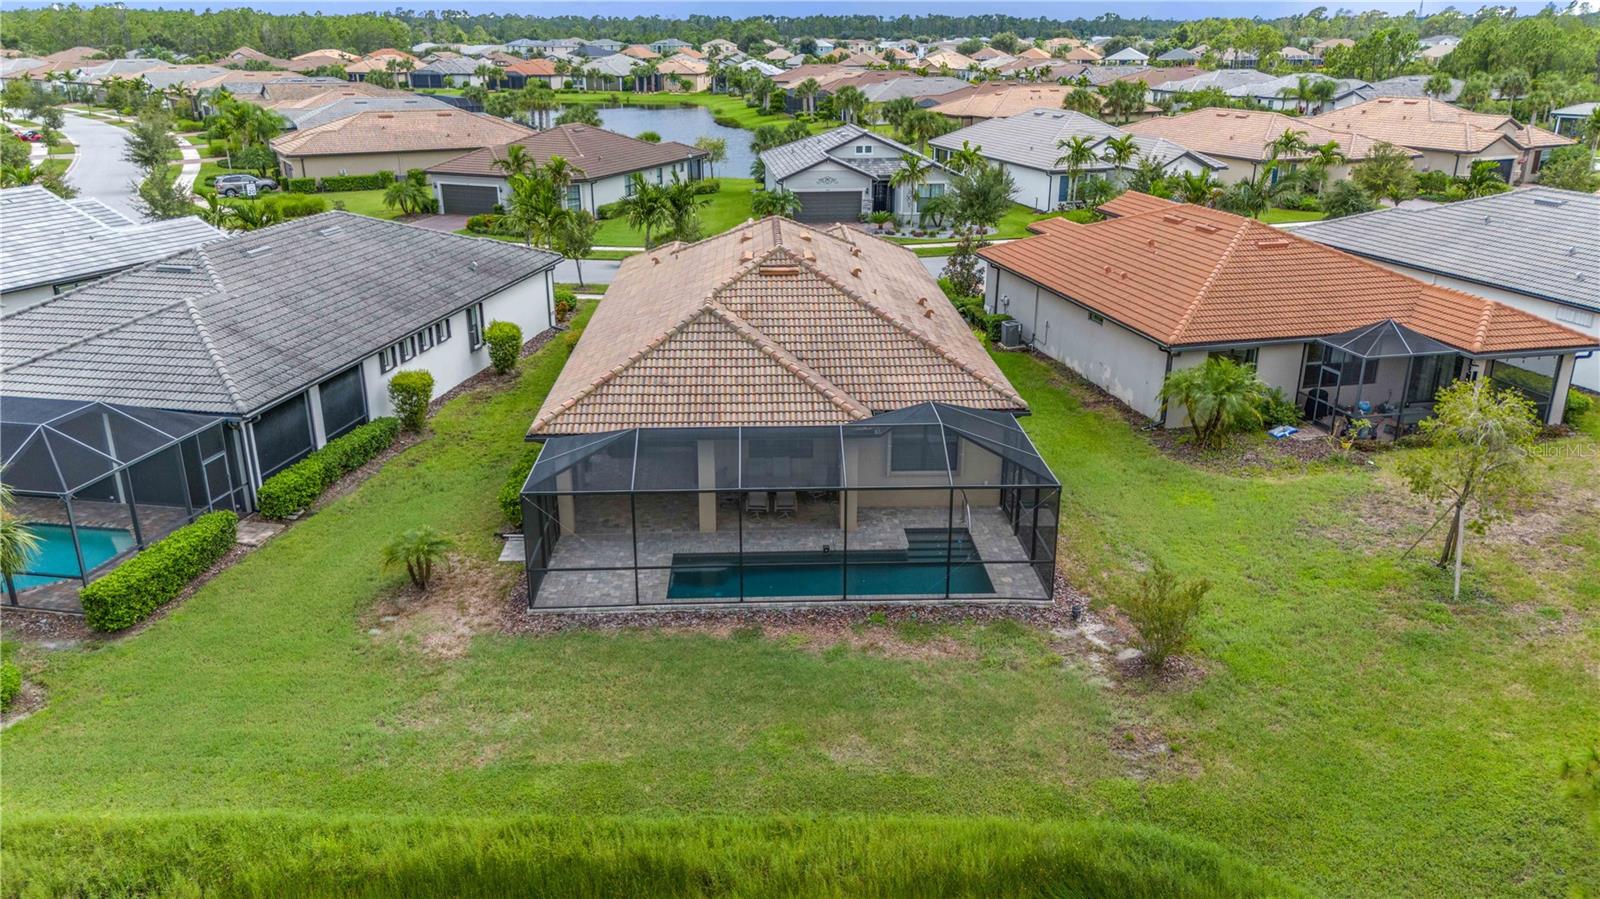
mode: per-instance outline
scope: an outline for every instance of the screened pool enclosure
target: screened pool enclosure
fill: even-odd
[[[929,403],[844,425],[787,427],[647,428],[548,439],[522,489],[522,502],[530,609],[591,609],[753,603],[1048,602],[1052,597],[1061,485],[1011,415]]]
[[[0,478],[12,493],[12,513],[40,539],[23,572],[7,585],[7,602],[63,611],[79,611],[75,590],[128,555],[212,509],[243,509],[245,501],[236,434],[220,417],[91,402],[6,396],[0,399]]]

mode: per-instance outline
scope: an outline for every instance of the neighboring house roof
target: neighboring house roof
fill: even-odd
[[[78,64],[89,61],[104,52],[97,48],[86,46],[76,46],[46,55],[41,58],[45,61],[54,64]]]
[[[841,226],[823,230],[771,216],[693,244],[674,243],[626,259],[530,427],[529,438],[601,432],[635,427],[820,425],[845,423],[929,401],[990,410],[1023,411],[1026,405],[914,255],[904,248]]]
[[[656,59],[661,55],[646,45],[635,44],[622,49],[620,52],[625,55],[643,60]]]
[[[585,71],[597,72],[601,75],[609,77],[626,77],[631,75],[632,71],[643,64],[640,60],[621,53],[614,53],[606,56],[595,58],[583,66]]]
[[[1427,75],[1402,75],[1372,83],[1370,95],[1375,98],[1390,97],[1419,98],[1428,96],[1424,88],[1431,77]],[[1439,98],[1449,102],[1455,100],[1464,86],[1463,80],[1452,78],[1450,92]]]
[[[1522,125],[1507,115],[1472,112],[1442,101],[1425,98],[1380,98],[1305,119],[1306,123],[1346,133],[1354,132],[1402,146],[1462,153],[1480,153],[1503,137],[1522,149],[1569,145],[1573,140],[1536,127]]]
[[[837,65],[849,68],[867,68],[884,64],[880,58],[857,52],[838,60]]]
[[[553,156],[560,156],[582,173],[580,180],[593,180],[664,165],[706,155],[706,151],[671,141],[652,143],[603,129],[581,124],[566,124],[532,134],[514,141],[542,166]],[[505,158],[507,143],[473,151],[428,168],[429,173],[467,175],[504,178],[507,174],[494,163]]]
[[[989,119],[930,140],[931,145],[951,150],[959,150],[964,142],[981,149],[982,155],[988,158],[1048,172],[1065,170],[1065,165],[1056,164],[1063,152],[1058,143],[1079,136],[1092,137],[1097,152],[1106,140],[1122,137],[1126,132],[1087,115],[1056,108],[1040,108],[1002,119]],[[1148,155],[1164,166],[1183,156],[1188,156],[1201,165],[1215,170],[1226,169],[1226,164],[1162,138],[1135,135],[1135,143],[1141,155]],[[1113,168],[1109,162],[1100,161],[1085,168],[1086,172],[1107,171]]]
[[[902,97],[923,98],[937,98],[967,88],[968,84],[959,78],[944,76],[934,76],[920,77],[913,76],[895,78],[861,84],[860,89],[870,102],[879,103]]]
[[[1600,196],[1539,186],[1424,208],[1399,208],[1313,223],[1294,233],[1357,255],[1600,312]]]
[[[1095,62],[1101,59],[1101,55],[1088,47],[1076,47],[1060,57],[1067,62]]]
[[[1313,55],[1305,50],[1292,46],[1286,46],[1276,52],[1286,60],[1295,61],[1308,61],[1312,59]]]
[[[794,53],[790,50],[783,47],[776,47],[764,54],[763,58],[769,61],[780,62],[789,58]]]
[[[1142,63],[1148,61],[1149,56],[1133,47],[1127,47],[1105,58],[1107,62],[1130,63]]]
[[[0,268],[0,293],[100,276],[221,238],[224,234],[193,216],[138,224],[97,200],[88,198],[66,201],[37,185],[0,190],[0,218],[7,224],[0,232],[0,248],[5,263]]]
[[[772,65],[762,60],[751,58],[738,63],[733,67],[743,70],[754,70],[769,77],[773,77],[783,73],[783,69]]]
[[[847,124],[813,136],[782,145],[762,152],[759,156],[771,178],[780,181],[826,160],[832,161],[863,172],[874,178],[885,178],[900,165],[899,154],[908,153],[927,159],[908,146],[855,125]],[[895,156],[879,155],[858,158],[852,153],[835,155],[832,151],[864,136],[893,148],[897,151]]]
[[[1337,143],[1347,160],[1354,162],[1370,157],[1377,140],[1362,134],[1332,130],[1316,125],[1313,119],[1291,117],[1275,112],[1212,108],[1208,107],[1169,117],[1155,117],[1126,125],[1125,130],[1135,134],[1165,138],[1208,155],[1262,162],[1269,157],[1268,144],[1288,130],[1303,132],[1305,139],[1312,147],[1333,141]]]
[[[977,51],[971,54],[971,58],[978,61],[982,61],[1010,55],[991,46],[984,46]]]
[[[1315,42],[1312,46],[1312,50],[1323,51],[1336,47],[1353,47],[1356,43],[1353,39],[1345,38],[1330,38]]]
[[[327,92],[327,101],[316,105],[275,106],[273,110],[286,119],[295,130],[309,129],[356,114],[373,111],[432,110],[450,110],[454,108],[447,102],[426,95],[408,94],[396,97],[374,97],[342,92]]]
[[[1038,108],[1061,108],[1064,98],[1078,88],[1064,85],[1047,85],[996,83],[967,88],[964,92],[953,93],[931,109],[935,112],[957,118],[1005,118]]]
[[[555,61],[547,58],[535,58],[512,63],[504,68],[505,73],[537,77],[552,77],[556,75]]]
[[[391,112],[380,111],[359,113],[314,127],[282,135],[270,141],[272,148],[281,155],[299,157],[367,153],[391,153],[473,148],[501,145],[529,134],[530,130],[495,117],[456,110],[403,110]]]
[[[297,108],[307,108],[323,105],[336,99],[355,96],[397,98],[418,96],[409,92],[381,87],[365,82],[351,82],[334,80],[320,80],[278,81],[259,85],[254,95],[235,96],[248,102],[258,102],[278,111]]]
[[[1197,66],[1141,67],[1136,71],[1118,76],[1116,80],[1125,81],[1140,81],[1150,88],[1163,87],[1170,82],[1185,80],[1205,71]]]
[[[1582,102],[1552,110],[1551,116],[1575,117],[1580,118],[1590,116],[1600,107],[1600,103],[1594,102]]]
[[[483,60],[467,57],[457,56],[438,59],[414,70],[413,74],[436,74],[446,76],[471,76],[475,74],[479,66],[485,64]]]
[[[1082,226],[1060,218],[1040,221],[1041,235],[979,250],[987,260],[1086,306],[1166,347],[1183,347],[1304,339],[1330,335],[1388,319],[1473,355],[1589,348],[1597,342],[1592,338],[1515,308],[1401,275],[1386,268],[1248,218],[1194,205],[1171,205]]]
[[[916,54],[907,50],[896,47],[890,47],[885,51],[884,55],[889,58],[899,61],[906,62],[917,59]]]
[[[1297,88],[1302,78],[1311,83],[1326,81],[1334,85],[1333,101],[1337,102],[1357,93],[1362,99],[1371,97],[1371,85],[1364,80],[1344,78],[1337,79],[1317,73],[1286,75],[1262,81],[1253,81],[1225,89],[1224,93],[1231,97],[1246,97],[1262,101],[1284,99],[1285,91]]]
[[[1017,54],[1018,58],[1028,59],[1043,60],[1050,59],[1051,56],[1049,52],[1038,47],[1030,47]]]
[[[1159,62],[1195,62],[1200,59],[1197,55],[1183,48],[1175,48],[1158,55],[1155,59]]]
[[[1165,92],[1191,92],[1215,87],[1225,90],[1242,85],[1272,80],[1276,76],[1254,69],[1219,69],[1201,73],[1187,79],[1166,82],[1154,89]]]
[[[1165,210],[1180,204],[1175,201],[1134,191],[1125,191],[1111,200],[1096,207],[1098,211],[1109,217],[1123,217],[1141,214],[1155,210]]]
[[[700,60],[679,55],[669,58],[658,64],[657,72],[664,75],[698,76],[707,74],[708,64]]]
[[[971,69],[977,66],[976,61],[969,57],[953,51],[940,51],[924,57],[921,63],[931,69],[946,68],[957,71],[962,71]]]
[[[505,242],[464,237],[342,212],[330,212],[227,238],[123,272],[7,317],[0,369],[8,393],[55,398],[96,400],[186,411],[250,415],[454,311],[556,265],[558,255]]]

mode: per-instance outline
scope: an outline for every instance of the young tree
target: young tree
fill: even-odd
[[[178,149],[178,144],[170,129],[170,121],[163,115],[143,115],[131,125],[125,138],[123,158],[147,172],[167,166],[172,153]]]
[[[1161,670],[1171,656],[1181,651],[1190,643],[1192,625],[1202,609],[1203,599],[1212,586],[1205,578],[1183,582],[1158,559],[1130,588],[1124,588],[1116,603],[1134,626],[1139,636],[1138,642],[1145,661],[1151,670]]]
[[[653,246],[652,234],[670,228],[673,222],[673,210],[669,201],[660,187],[648,183],[640,174],[636,173],[629,177],[633,190],[622,201],[626,219],[631,227],[644,234],[646,250]]]
[[[1487,160],[1480,160],[1473,163],[1468,175],[1460,182],[1465,189],[1469,198],[1476,198],[1505,192],[1511,189],[1500,173],[1498,163]]]
[[[1324,213],[1330,219],[1372,211],[1378,206],[1369,195],[1358,185],[1351,181],[1345,180],[1337,182],[1323,192],[1321,200]]]
[[[412,583],[420,589],[426,591],[436,569],[446,562],[448,551],[454,546],[453,542],[428,525],[406,531],[385,546],[382,555],[382,562],[385,568],[403,567]]]
[[[1244,365],[1222,356],[1209,356],[1202,365],[1175,370],[1167,375],[1159,394],[1164,407],[1176,403],[1185,409],[1197,443],[1218,449],[1225,445],[1230,433],[1261,424],[1258,402],[1267,389],[1257,376],[1253,366]]]
[[[170,219],[199,214],[200,210],[194,204],[194,198],[187,190],[178,185],[175,175],[167,165],[148,171],[143,180],[138,183],[133,203],[143,216],[150,220]]]
[[[1537,178],[1539,184],[1560,189],[1589,193],[1600,191],[1600,176],[1592,170],[1593,151],[1584,144],[1560,148],[1554,151],[1540,167]]]
[[[1209,206],[1214,204],[1223,191],[1222,183],[1212,175],[1209,170],[1198,173],[1184,172],[1180,174],[1176,192],[1182,202],[1195,205]]]
[[[1434,415],[1420,423],[1419,429],[1428,444],[1405,455],[1397,469],[1414,494],[1445,506],[1441,520],[1448,516],[1452,520],[1436,565],[1444,569],[1455,558],[1454,594],[1459,599],[1462,546],[1466,530],[1482,535],[1495,522],[1509,516],[1514,502],[1530,488],[1529,456],[1539,428],[1533,404],[1520,390],[1497,388],[1483,380],[1459,381],[1441,389],[1434,398]]]
[[[1388,142],[1380,142],[1373,149],[1370,157],[1353,168],[1351,174],[1352,179],[1371,196],[1378,199],[1388,199],[1395,205],[1413,196],[1416,191],[1416,173],[1406,152]]]
[[[1438,99],[1442,99],[1449,95],[1454,86],[1453,80],[1447,72],[1434,72],[1428,79],[1424,86],[1424,92],[1427,96]]]
[[[914,196],[923,184],[927,181],[933,167],[932,163],[921,156],[911,153],[901,153],[899,166],[890,174],[889,184],[896,189],[905,188]]]
[[[1017,189],[1011,173],[997,165],[985,163],[955,174],[950,185],[954,198],[950,213],[956,230],[976,229],[980,234],[993,229],[1013,205],[1012,196]]]
[[[597,128],[602,126],[602,121],[598,111],[594,105],[586,103],[572,103],[565,106],[555,120],[556,126],[571,124],[582,124]]]
[[[555,232],[554,249],[564,256],[573,260],[577,270],[579,286],[584,284],[581,265],[583,258],[593,250],[599,225],[598,220],[586,210],[579,209],[562,218]]]
[[[715,177],[715,166],[726,160],[727,156],[727,139],[703,136],[695,139],[694,146],[706,152],[706,159],[711,169],[712,176]]]

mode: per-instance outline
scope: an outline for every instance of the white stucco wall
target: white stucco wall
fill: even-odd
[[[56,295],[51,285],[43,285],[36,287],[7,292],[0,295],[0,315],[8,315],[46,301]]]
[[[1588,335],[1600,343],[1600,314],[1486,285],[1424,271],[1406,266],[1373,260],[1379,264],[1413,278],[1497,301]],[[1600,392],[1600,351],[1587,358],[1577,359],[1572,379],[1574,385],[1590,391]]]

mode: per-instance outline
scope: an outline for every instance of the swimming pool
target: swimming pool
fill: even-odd
[[[725,599],[741,597],[741,569],[744,597],[776,597],[945,595],[947,580],[950,594],[992,594],[995,589],[967,530],[906,529],[908,549],[882,551],[745,553],[742,558],[736,553],[674,553],[668,592],[668,599]],[[841,589],[848,576],[848,590]]]
[[[78,559],[73,545],[72,528],[63,524],[31,523],[27,526],[41,540],[38,552],[30,558],[27,569],[31,571],[48,572],[56,576],[32,575],[21,575],[14,578],[16,589],[21,590],[79,576]],[[84,563],[90,571],[132,547],[134,543],[132,534],[128,530],[111,528],[79,527],[78,534]]]

